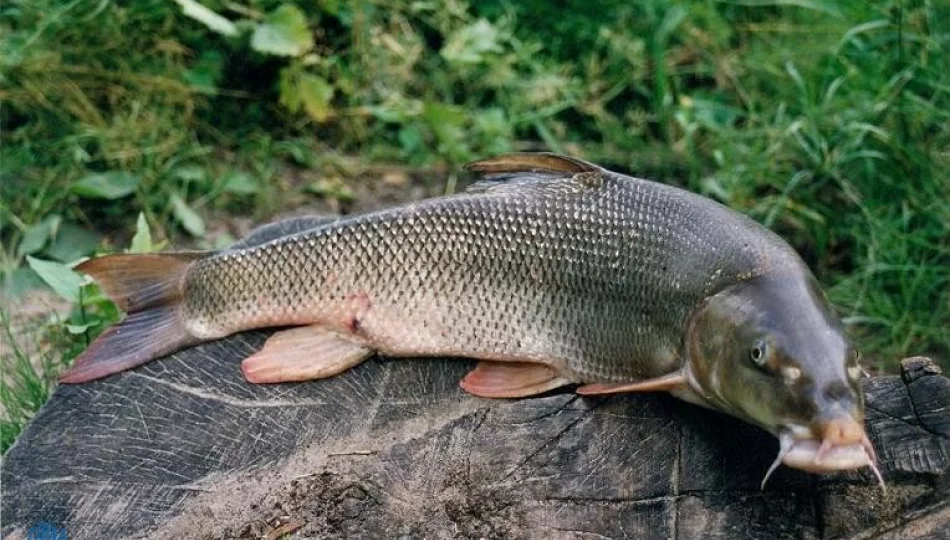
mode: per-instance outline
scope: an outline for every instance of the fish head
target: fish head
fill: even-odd
[[[707,299],[691,318],[687,339],[687,380],[693,392],[710,405],[768,430],[779,438],[781,450],[769,474],[780,463],[814,473],[870,467],[876,472],[874,452],[864,428],[864,400],[860,385],[861,369],[858,364],[858,355],[813,277],[806,271],[787,276],[760,276],[732,286]]]

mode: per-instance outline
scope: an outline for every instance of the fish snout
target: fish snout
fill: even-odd
[[[826,421],[817,423],[812,430],[816,437],[828,446],[842,446],[849,445],[861,442],[866,437],[864,428],[862,424],[852,416],[840,415],[842,416],[836,416]]]

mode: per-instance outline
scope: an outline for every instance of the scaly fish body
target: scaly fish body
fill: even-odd
[[[849,343],[805,265],[784,241],[755,222],[712,201],[680,189],[622,175],[571,158],[542,154],[503,157],[476,163],[471,168],[489,178],[467,192],[349,218],[254,247],[217,252],[105,257],[82,264],[131,315],[117,327],[102,335],[63,378],[78,383],[132,367],[188,345],[259,327],[296,326],[278,333],[241,366],[250,382],[274,382],[320,378],[340,373],[377,351],[393,356],[465,356],[483,361],[461,383],[467,391],[492,398],[532,395],[572,383],[589,383],[577,390],[585,394],[666,389],[687,400],[724,411],[773,431],[782,441],[781,461],[810,470],[853,468],[874,462],[862,427],[863,407]]]
[[[756,224],[712,202],[688,192],[603,171],[581,180],[540,178],[513,186],[506,183],[479,193],[442,198],[336,222],[329,226],[277,240],[259,247],[227,252],[198,261],[186,276],[184,318],[191,334],[207,340],[262,326],[321,324],[356,334],[389,355],[451,355],[490,359],[531,360],[550,364],[576,382],[617,382],[651,378],[677,370],[681,363],[684,332],[688,316],[703,299],[730,284],[769,271],[800,272],[799,263],[786,246]]]

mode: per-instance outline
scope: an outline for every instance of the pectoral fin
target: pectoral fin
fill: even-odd
[[[664,391],[669,392],[686,388],[686,380],[684,375],[680,372],[676,372],[671,374],[651,379],[630,383],[598,383],[588,384],[577,388],[576,393],[582,395],[599,395],[619,393],[638,392],[657,392]]]
[[[466,391],[477,396],[489,398],[513,398],[529,396],[542,393],[572,383],[567,379],[561,377],[551,368],[541,364],[522,362],[504,362],[480,361],[475,368],[462,379],[460,386]]]
[[[334,376],[360,363],[373,354],[373,350],[335,332],[316,326],[305,326],[277,332],[268,339],[261,350],[244,360],[241,367],[246,379],[253,383],[272,383],[318,379]]]

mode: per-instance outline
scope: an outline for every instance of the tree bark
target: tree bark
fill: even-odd
[[[6,455],[2,467],[2,529],[5,538],[277,538],[289,532],[292,538],[943,538],[950,537],[947,469],[950,457],[950,382],[934,363],[920,357],[903,361],[903,375],[866,379],[867,429],[877,450],[888,490],[883,493],[867,470],[818,477],[781,467],[763,492],[758,484],[778,450],[774,437],[735,419],[653,393],[586,399],[565,391],[523,400],[486,400],[464,394],[456,383],[474,363],[459,359],[373,360],[333,379],[297,384],[254,386],[243,381],[238,363],[261,346],[269,332],[255,331],[188,349],[132,371],[88,384],[60,387]],[[252,234],[251,241],[260,241],[314,224],[299,220]]]

